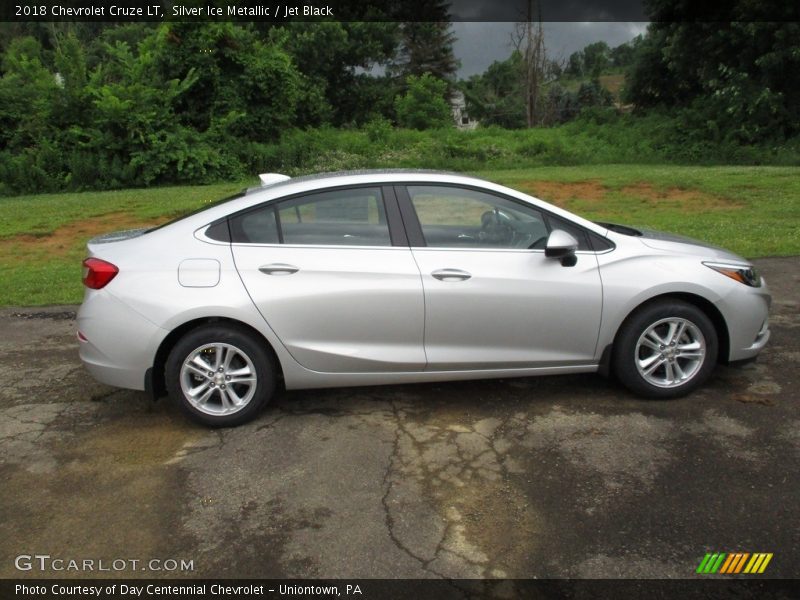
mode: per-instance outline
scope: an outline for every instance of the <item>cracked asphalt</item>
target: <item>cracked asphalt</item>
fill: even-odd
[[[706,551],[774,552],[766,577],[797,577],[800,542],[800,428],[798,366],[800,362],[800,258],[756,260],[773,291],[772,340],[758,362],[740,367],[720,367],[705,388],[688,398],[664,402],[642,401],[597,375],[285,392],[254,422],[232,430],[210,431],[187,422],[169,401],[153,402],[143,393],[113,389],[93,381],[78,363],[72,306],[0,310],[0,378],[0,577],[89,576],[93,573],[18,572],[13,564],[16,555],[40,553],[68,559],[169,558],[194,560],[193,572],[119,572],[118,576],[385,578],[674,578],[691,577]]]

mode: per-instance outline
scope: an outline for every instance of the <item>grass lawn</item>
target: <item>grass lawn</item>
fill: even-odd
[[[698,167],[607,165],[601,166],[552,167],[475,172],[479,176],[535,195],[591,219],[612,221],[675,232],[712,242],[748,257],[800,254],[800,167]],[[155,224],[242,189],[246,182],[219,185],[26,196],[0,199],[0,306],[80,303],[82,292],[80,265],[88,238],[103,232]]]
[[[702,167],[608,165],[604,166],[548,167],[527,170],[510,170],[499,172],[475,172],[486,178],[540,197],[591,220],[601,220],[657,229],[689,236],[722,246],[748,258],[795,255],[800,254],[800,167],[744,167],[740,166]]]

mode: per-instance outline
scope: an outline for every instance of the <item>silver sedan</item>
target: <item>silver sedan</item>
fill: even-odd
[[[725,250],[677,236],[587,220],[518,191],[464,175],[419,171],[369,171],[291,178],[275,174],[261,175],[262,185],[155,229],[118,232],[90,240],[84,267],[85,299],[77,317],[81,359],[94,377],[109,385],[171,395],[191,418],[211,426],[234,426],[253,418],[269,401],[279,383],[290,389],[595,372],[612,373],[635,394],[649,398],[672,398],[692,392],[706,380],[717,363],[753,359],[767,343],[770,294],[750,262]]]

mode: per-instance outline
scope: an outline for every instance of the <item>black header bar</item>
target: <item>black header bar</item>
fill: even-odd
[[[612,598],[616,600],[639,599],[657,600],[727,598],[762,600],[797,597],[798,581],[743,578],[724,578],[681,580],[448,580],[439,579],[407,580],[354,579],[350,580],[273,580],[113,579],[30,579],[0,580],[0,597],[4,600],[20,599],[57,600],[114,599],[120,598],[216,600],[228,598],[255,599],[276,599],[285,598],[355,600],[429,599],[443,600],[471,598],[573,598],[577,599]]]
[[[0,4],[0,22],[33,21],[67,22],[74,21],[121,22],[130,21],[159,22],[170,20],[191,21],[246,21],[277,22],[333,20],[346,21],[441,21],[441,2],[433,0],[229,0],[8,0]],[[456,22],[514,22],[527,20],[553,22],[607,21],[611,22],[674,21],[800,21],[800,3],[781,0],[762,0],[756,3],[734,0],[715,2],[675,2],[670,5],[662,3],[651,6],[646,0],[451,0],[448,4],[448,20]]]

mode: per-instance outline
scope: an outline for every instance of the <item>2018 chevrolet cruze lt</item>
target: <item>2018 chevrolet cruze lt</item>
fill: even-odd
[[[317,175],[292,179],[272,174],[262,176],[263,185],[157,228],[114,233],[90,240],[84,267],[85,297],[77,319],[81,358],[95,379],[114,386],[170,394],[191,418],[211,426],[232,426],[252,419],[270,399],[280,378],[288,389],[609,371],[636,394],[651,398],[671,398],[691,392],[705,381],[718,361],[738,361],[755,357],[768,341],[769,290],[747,259],[686,238],[586,220],[524,193],[468,176],[422,171],[373,171]]]

